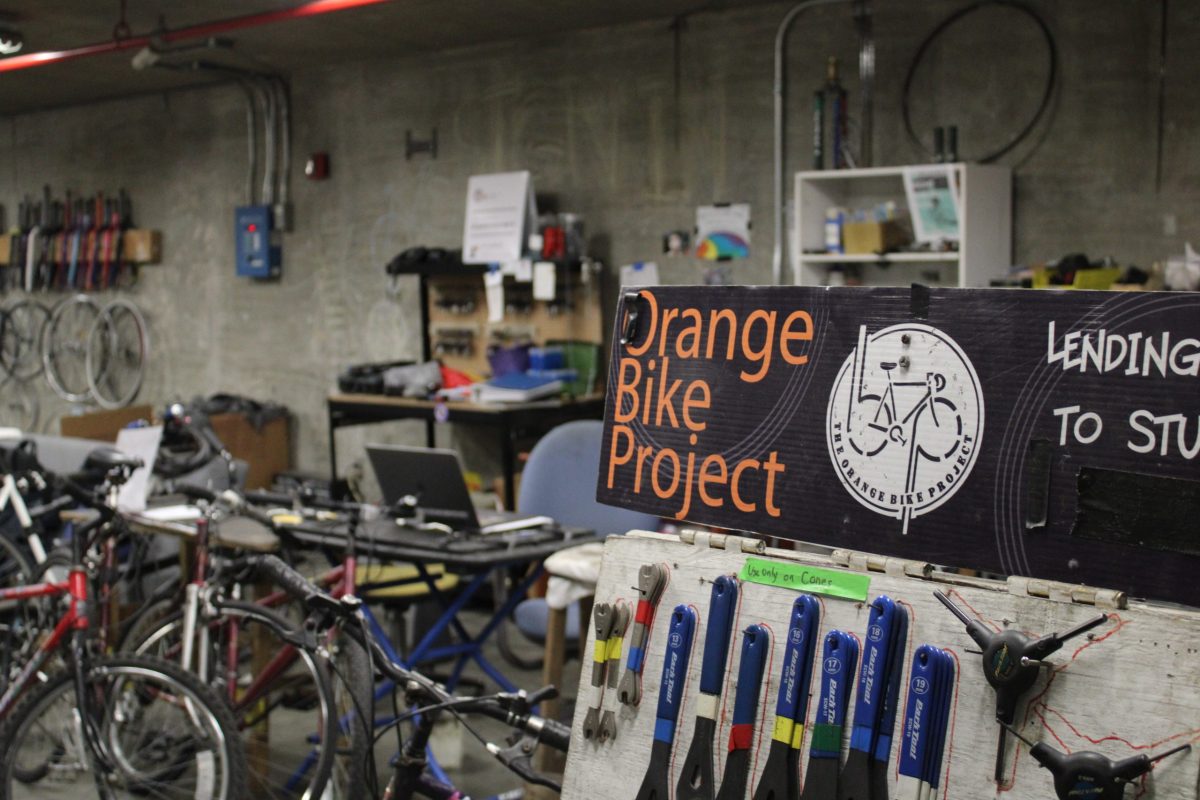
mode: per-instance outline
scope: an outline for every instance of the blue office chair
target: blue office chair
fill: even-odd
[[[521,514],[550,516],[564,526],[585,528],[604,534],[623,534],[632,529],[657,530],[660,521],[653,515],[598,503],[595,498],[600,466],[603,423],[594,419],[570,422],[555,428],[538,442],[530,453],[521,477],[518,508]],[[537,642],[544,642],[550,610],[545,600],[536,598],[523,601],[516,609],[514,615],[518,629],[527,637]],[[566,631],[566,644],[578,643],[581,633],[578,602],[568,608]]]

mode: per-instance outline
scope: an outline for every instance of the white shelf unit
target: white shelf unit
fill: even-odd
[[[795,212],[792,249],[793,279],[797,285],[827,285],[831,264],[858,264],[864,286],[901,286],[916,282],[949,287],[986,287],[991,280],[1005,276],[1011,267],[1012,226],[1012,170],[999,166],[958,163],[952,164],[959,190],[961,239],[958,252],[899,252],[881,256],[803,252],[823,250],[826,209],[839,206],[849,210],[866,209],[890,200],[907,210],[902,166],[856,169],[797,172],[795,178]]]

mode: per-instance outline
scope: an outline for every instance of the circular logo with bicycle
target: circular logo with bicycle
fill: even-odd
[[[969,359],[955,341],[937,328],[917,323],[902,323],[869,334],[865,325],[859,329],[857,346],[848,356],[834,382],[827,412],[827,443],[831,459],[844,487],[856,500],[876,513],[901,520],[902,533],[907,533],[910,520],[932,511],[947,501],[966,480],[976,460],[984,421],[984,406],[980,381]]]

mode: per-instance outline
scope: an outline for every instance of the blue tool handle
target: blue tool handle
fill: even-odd
[[[935,720],[926,753],[926,766],[925,779],[933,789],[937,789],[939,785],[946,739],[948,734],[955,680],[955,663],[950,654],[942,650],[936,650],[939,662],[937,684],[938,691]]]
[[[821,684],[815,724],[835,726],[840,731],[845,723],[851,684],[853,680],[858,656],[858,643],[851,635],[839,630],[831,630],[824,639],[821,655]],[[818,758],[835,758],[840,755],[840,734],[837,739],[837,749],[824,749],[817,746],[818,739],[814,735],[812,755]]]
[[[794,719],[799,724],[804,724],[807,712],[808,700],[811,690],[814,661],[819,639],[821,606],[815,598],[806,595],[799,599],[808,601],[811,606],[811,613],[806,613],[803,637],[803,648],[799,676],[797,682],[797,710]]]
[[[800,677],[804,668],[805,653],[810,652],[819,624],[820,605],[811,595],[801,594],[793,603],[786,643],[781,684],[780,683],[775,716],[792,720],[796,719],[800,698]],[[811,655],[808,663],[811,668]]]
[[[851,736],[851,749],[871,753],[886,691],[889,650],[896,613],[896,604],[888,597],[882,594],[871,604],[859,678],[853,729]]]
[[[903,667],[903,660],[906,647],[908,628],[908,617],[906,609],[898,606],[892,629],[892,636],[888,657],[888,686],[880,719],[876,732],[876,741],[874,747],[874,756],[877,761],[888,761],[894,733]]]
[[[676,725],[682,701],[696,622],[696,614],[689,606],[681,604],[676,606],[671,615],[659,696],[654,738],[668,743],[673,742]]]
[[[755,724],[757,715],[758,701],[767,656],[771,649],[770,635],[765,627],[755,624],[747,627],[743,633],[740,659],[732,720],[733,725]]]
[[[723,685],[731,638],[734,614],[737,605],[738,587],[737,580],[730,576],[723,575],[713,580],[702,661],[700,692],[711,695],[720,695]]]
[[[928,760],[927,751],[934,736],[941,691],[940,678],[942,662],[935,647],[927,644],[919,647],[914,654],[911,668],[899,765],[899,774],[925,780]]]

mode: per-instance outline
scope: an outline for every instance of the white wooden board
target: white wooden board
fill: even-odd
[[[1113,617],[1090,635],[1072,641],[1049,659],[1057,667],[1047,671],[1022,704],[1018,722],[1027,738],[1046,741],[1060,750],[1097,750],[1112,758],[1156,752],[1187,742],[1200,743],[1200,612],[1130,601],[1127,608],[1116,610],[1013,594],[1005,583],[935,573],[931,580],[872,572],[870,599],[885,593],[908,607],[911,630],[904,660],[906,676],[914,649],[925,642],[950,650],[959,660],[955,701],[939,796],[944,800],[1003,797],[1007,800],[1043,800],[1054,797],[1050,776],[1010,737],[1006,786],[999,790],[992,780],[997,731],[993,693],[984,681],[978,652],[961,625],[932,595],[937,587],[992,626],[1012,625],[1034,634],[1065,630],[1105,610]],[[562,796],[568,800],[633,799],[647,770],[665,644],[664,623],[675,604],[693,604],[699,614],[682,713],[672,759],[672,793],[691,740],[712,578],[739,572],[747,554],[682,543],[674,536],[637,532],[608,539],[595,602],[636,601],[636,572],[641,564],[659,562],[669,565],[671,577],[658,608],[650,639],[640,708],[633,710],[619,704],[614,692],[607,692],[602,707],[617,709],[619,725],[616,741],[601,745],[583,740],[582,729],[591,665],[584,663]],[[715,746],[718,782],[724,766],[742,629],[759,621],[773,629],[774,656],[769,663],[760,702],[751,788],[764,767],[769,737],[761,735],[774,708],[785,632],[794,591],[742,582]],[[1197,800],[1200,796],[1200,751],[1165,759],[1145,780],[1126,790],[1126,797],[1144,800]],[[864,604],[823,597],[822,634],[836,627],[862,638],[868,613]],[[836,566],[820,555],[771,549],[764,556],[828,567]],[[903,716],[897,722],[891,763],[893,782]],[[814,680],[806,719],[813,720],[819,681]],[[806,730],[800,775],[807,767],[809,742]],[[584,654],[592,652],[593,637],[590,625]],[[851,696],[847,737],[855,703]]]

